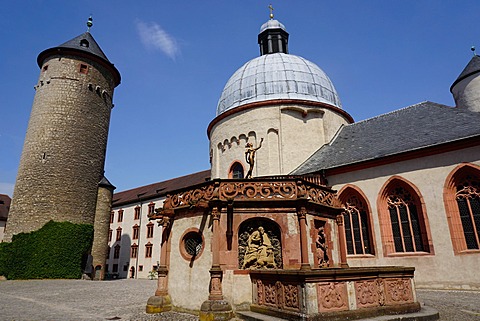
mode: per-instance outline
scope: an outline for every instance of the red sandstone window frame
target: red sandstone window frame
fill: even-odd
[[[395,175],[388,179],[384,184],[379,193],[377,204],[382,242],[383,254],[386,257],[422,256],[435,254],[429,224],[425,203],[419,189],[411,182],[400,176]],[[419,223],[422,242],[424,248],[423,251],[405,251],[397,252],[395,248],[394,239],[392,228],[392,222],[390,218],[390,213],[387,199],[393,190],[398,187],[403,187],[411,196],[415,204]],[[408,224],[412,225],[411,220]]]
[[[121,208],[118,212],[118,217],[117,222],[123,222],[123,218],[124,210],[122,209]]]
[[[353,253],[349,253],[347,246],[347,255],[351,257],[369,257],[376,256],[376,244],[374,234],[372,213],[370,204],[368,199],[360,188],[351,184],[347,184],[338,192],[339,200],[345,205],[351,197],[356,197],[358,201],[362,203],[363,210],[366,216],[366,222],[365,233],[363,230],[363,222],[359,219],[360,235],[360,241],[362,245],[363,253],[358,253],[357,249],[355,246],[355,233],[352,227],[350,231],[350,236],[346,235],[348,243],[349,236],[352,240]],[[351,213],[350,214],[347,207],[346,215],[344,215],[345,224],[347,224],[347,216],[351,227],[355,225]],[[370,253],[365,253],[365,244],[366,240],[369,243]],[[361,213],[360,209],[357,209],[359,214]]]
[[[136,220],[140,219],[140,211],[141,207],[140,206],[136,206],[134,209],[134,220]]]
[[[443,192],[443,196],[445,209],[454,253],[454,255],[478,254],[480,253],[480,249],[468,249],[463,226],[460,216],[460,210],[456,199],[457,189],[457,185],[460,183],[469,175],[480,177],[480,166],[470,163],[462,163],[450,172],[445,181]],[[477,237],[480,231],[477,230]]]
[[[139,231],[140,227],[138,225],[134,225],[136,226],[133,226],[132,231],[132,239],[138,239],[139,237]]]
[[[241,162],[239,161],[235,161],[230,165],[228,175],[229,180],[230,179],[240,179],[244,178],[245,172],[245,168]],[[240,169],[241,167],[241,171]],[[241,172],[241,176],[240,174]]]
[[[153,248],[153,244],[149,242],[145,245],[145,258],[151,258],[152,256]]]
[[[84,74],[88,74],[89,70],[89,66],[86,64],[80,63],[79,66],[79,73]]]
[[[154,224],[151,222],[147,224],[147,232],[146,237],[149,238],[153,238],[154,232]]]
[[[116,231],[116,241],[120,241],[121,239],[122,232],[122,228],[120,227],[118,227]]]
[[[112,229],[109,229],[108,242],[111,242],[112,241],[113,231]]]
[[[186,230],[185,230],[180,239],[179,246],[179,250],[181,255],[185,260],[189,261],[196,260],[202,256],[205,246],[205,239],[203,233],[197,228],[190,228]],[[198,252],[195,256],[187,252],[186,247],[186,241],[188,240],[189,236],[191,236],[194,235],[201,238],[201,247]]]
[[[114,211],[111,211],[110,214],[110,223],[111,225],[114,221]]]
[[[138,256],[138,245],[134,243],[131,247],[131,253],[130,257],[133,258],[137,258]]]
[[[151,202],[148,205],[148,215],[153,215],[155,212],[155,203]]]

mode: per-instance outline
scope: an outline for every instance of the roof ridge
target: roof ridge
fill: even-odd
[[[366,122],[374,120],[388,116],[392,114],[398,114],[398,113],[410,108],[414,108],[427,103],[434,104],[438,106],[442,106],[450,108],[454,108],[449,106],[426,100],[425,101],[419,102],[412,105],[406,106],[396,110],[390,111],[388,112],[383,114],[377,115],[373,117],[362,120],[349,124],[345,125],[347,126],[351,126],[357,124]]]

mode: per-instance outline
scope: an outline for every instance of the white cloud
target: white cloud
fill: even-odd
[[[154,22],[150,23],[146,23],[138,20],[137,25],[137,29],[139,33],[142,43],[148,48],[159,49],[169,57],[174,60],[179,51],[179,48],[175,39],[164,30],[161,26]]]
[[[0,182],[0,194],[5,194],[11,197],[12,197],[14,188],[14,184],[10,183],[4,183]]]

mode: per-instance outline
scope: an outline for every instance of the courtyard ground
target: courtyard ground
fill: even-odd
[[[144,312],[147,299],[155,292],[156,281],[150,280],[127,280],[120,280],[97,282],[82,280],[52,280],[0,281],[0,320],[13,320],[17,321],[26,320],[101,320],[179,320],[183,321],[198,320],[195,316],[173,313],[168,313],[161,316],[149,315]],[[480,291],[442,291],[418,290],[419,301],[438,310],[440,314],[440,321],[480,321]]]

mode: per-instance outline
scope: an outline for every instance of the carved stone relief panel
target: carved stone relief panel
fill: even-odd
[[[348,301],[347,287],[345,282],[327,282],[329,283],[318,284],[317,286],[318,304],[319,312],[326,312],[348,310],[349,306]]]
[[[282,258],[282,251],[280,234],[280,230],[278,226],[275,222],[265,219],[251,219],[242,223],[239,230],[238,244],[238,261],[240,269],[279,269],[283,267]]]
[[[385,279],[385,293],[386,305],[396,304],[401,303],[409,303],[414,302],[413,297],[413,293],[411,284],[411,280],[406,278],[400,278],[396,279]]]
[[[260,280],[256,280],[256,300],[253,300],[259,305],[267,306],[275,308],[296,311],[300,311],[300,304],[301,300],[300,296],[299,285],[291,283],[283,283],[279,281],[273,282],[263,282]]]
[[[380,305],[380,294],[378,280],[371,280],[367,281],[355,281],[355,288],[356,300],[357,308],[375,307]],[[383,287],[383,283],[379,286]]]

